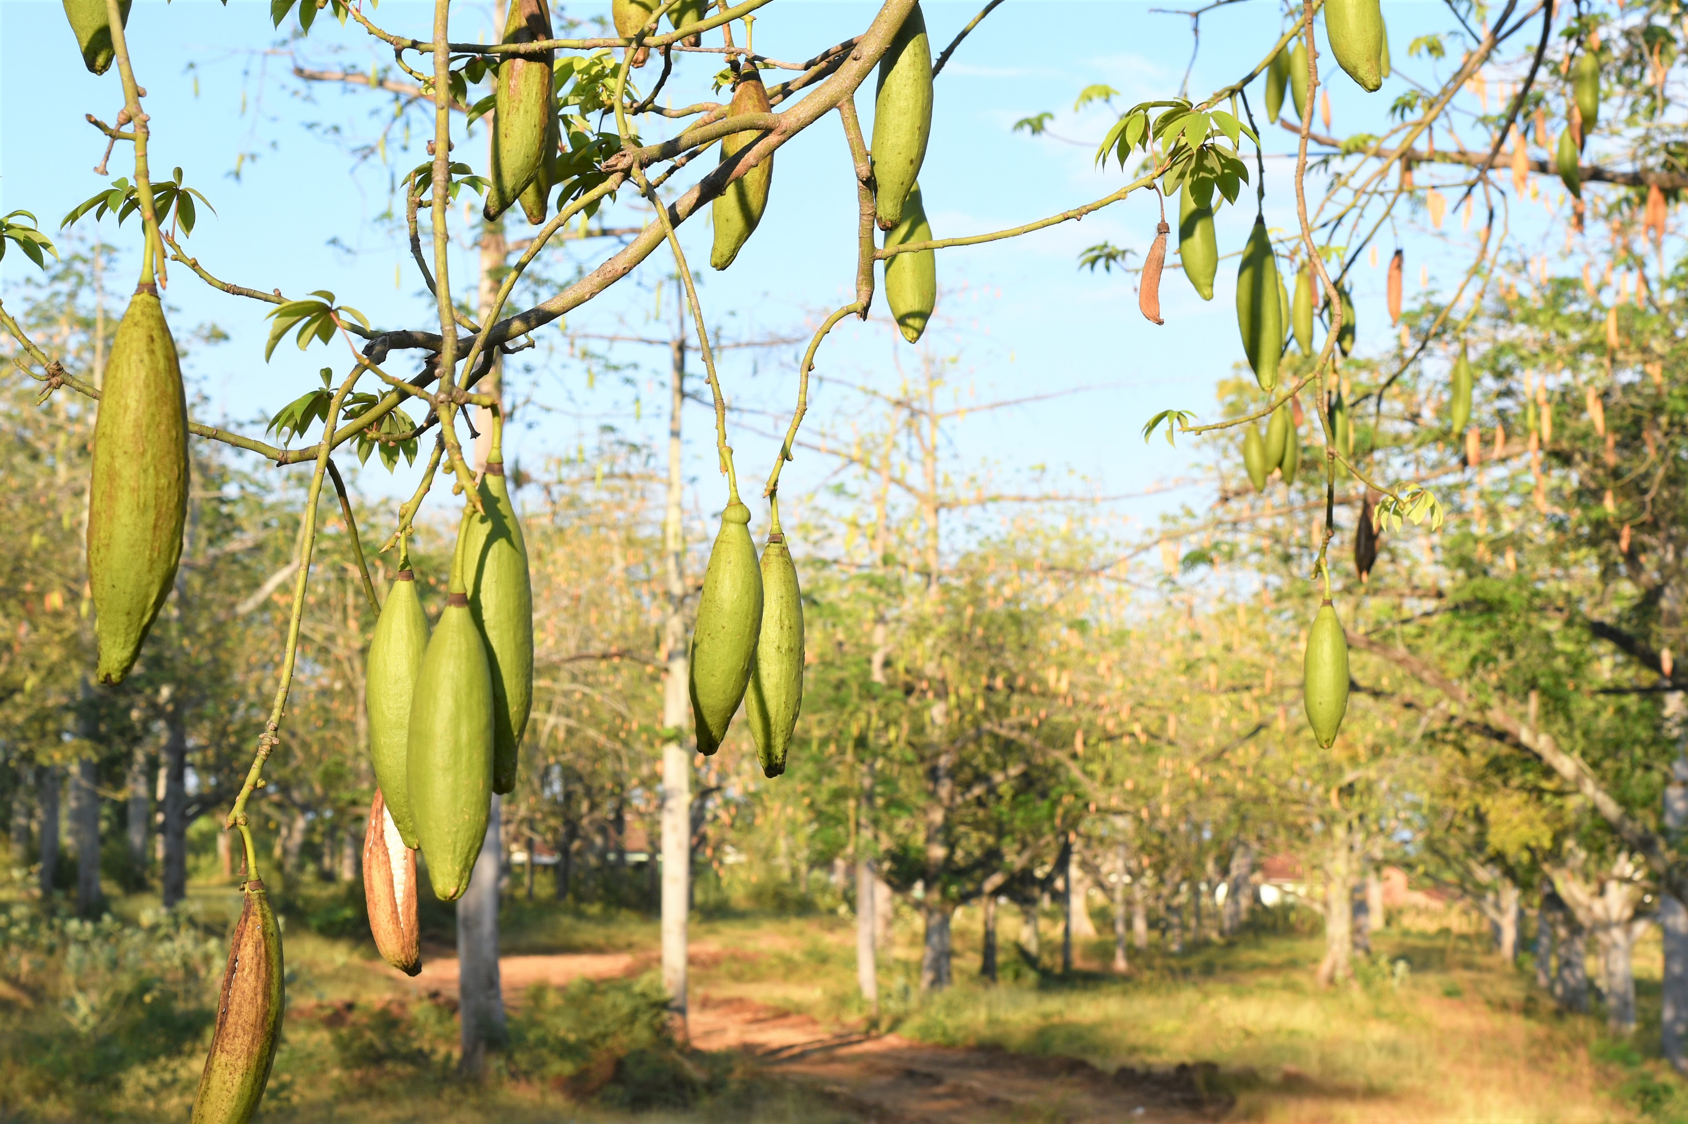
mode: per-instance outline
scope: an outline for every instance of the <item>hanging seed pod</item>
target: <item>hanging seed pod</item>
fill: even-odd
[[[1337,335],[1338,347],[1343,357],[1350,355],[1354,349],[1356,333],[1356,315],[1349,288],[1341,285],[1338,289],[1342,319],[1341,328]]]
[[[1383,79],[1389,78],[1392,74],[1392,66],[1388,40],[1386,21],[1382,27],[1381,37],[1382,43],[1380,55],[1380,74]]]
[[[407,763],[410,804],[418,838],[436,897],[453,902],[465,892],[485,837],[492,791],[495,727],[492,672],[483,638],[472,617],[463,576],[465,536],[460,533],[447,602],[432,634],[414,692],[409,729]]]
[[[1211,208],[1212,182],[1187,179],[1180,194],[1180,259],[1184,273],[1203,300],[1211,300],[1218,262],[1218,253],[1213,212]]]
[[[1274,56],[1267,69],[1265,92],[1265,109],[1268,122],[1275,123],[1279,120],[1285,96],[1290,82],[1293,50],[1287,47]]]
[[[363,878],[370,931],[378,950],[387,963],[409,976],[416,976],[420,970],[416,853],[404,842],[384,802],[382,790],[377,788],[371,805],[363,847]]]
[[[773,778],[785,772],[787,755],[801,707],[805,656],[802,606],[797,572],[783,534],[772,532],[759,562],[764,603],[752,672],[745,697],[746,716],[766,777]]]
[[[1573,68],[1573,99],[1580,116],[1580,146],[1594,130],[1598,122],[1600,109],[1600,86],[1601,80],[1600,63],[1597,45],[1591,43],[1585,45]]]
[[[483,214],[487,221],[496,220],[526,189],[547,161],[546,145],[552,117],[552,50],[543,50],[530,53],[501,55],[495,74],[495,108],[487,191]],[[510,0],[502,44],[524,44],[553,38],[547,0]]]
[[[221,987],[213,1037],[193,1107],[191,1124],[246,1124],[254,1117],[261,1102],[277,1046],[284,1005],[284,963],[280,932],[262,880],[251,879],[243,884],[243,908],[232,937],[229,957]]]
[[[1384,25],[1379,0],[1326,0],[1324,8],[1327,37],[1333,54],[1341,68],[1365,91],[1374,92],[1382,85],[1382,62],[1386,48]]]
[[[1279,321],[1283,335],[1279,342],[1280,354],[1286,351],[1289,343],[1292,320],[1291,300],[1283,278],[1282,271],[1275,271],[1279,310]]]
[[[1293,485],[1298,471],[1301,458],[1301,439],[1293,408],[1289,416],[1287,433],[1285,439],[1284,452],[1279,466],[1285,485]]]
[[[96,75],[104,74],[116,57],[105,0],[64,0],[63,7],[79,46],[86,69]],[[120,17],[125,28],[132,0],[120,0]]]
[[[677,31],[699,22],[707,17],[707,0],[682,0],[675,7],[669,10],[668,18],[672,27]],[[692,35],[685,41],[685,45],[692,47],[701,46],[701,35]]]
[[[137,290],[117,330],[106,369],[94,436],[86,544],[89,583],[96,620],[99,682],[110,686],[124,680],[173,584],[181,552],[189,482],[185,397],[178,355],[153,284],[143,283]]]
[[[544,224],[548,215],[551,189],[559,182],[555,166],[558,156],[560,136],[554,101],[548,112],[549,121],[544,144],[544,154],[534,175],[517,200],[529,222],[536,226]]]
[[[1581,196],[1580,159],[1579,146],[1571,128],[1568,128],[1561,133],[1556,150],[1556,168],[1564,186],[1570,194],[1580,200]]]
[[[1390,262],[1387,278],[1387,306],[1392,326],[1399,324],[1402,314],[1404,258],[1404,250],[1396,248]]]
[[[612,19],[617,35],[622,38],[633,38],[645,26],[660,5],[653,0],[612,0]],[[634,68],[642,67],[648,60],[649,48],[641,45],[634,53],[632,64]]]
[[[1310,264],[1305,264],[1297,273],[1296,284],[1291,313],[1294,338],[1303,355],[1309,357],[1314,356],[1314,280]]]
[[[1362,499],[1354,540],[1354,557],[1357,573],[1362,583],[1366,583],[1377,559],[1378,547],[1378,538],[1375,521],[1373,500],[1369,488]]]
[[[1320,746],[1327,749],[1334,744],[1346,711],[1350,683],[1348,653],[1345,633],[1330,600],[1322,602],[1309,633],[1304,658],[1304,706],[1307,717]]]
[[[936,293],[935,252],[929,249],[891,256],[886,260],[884,277],[887,303],[903,337],[912,344],[919,340],[935,307]],[[910,190],[904,205],[902,221],[884,237],[886,247],[933,240],[932,232],[924,210],[920,187],[916,183]]]
[[[1163,325],[1159,292],[1164,263],[1169,225],[1163,221],[1157,224],[1157,233],[1146,256],[1139,287],[1139,308],[1144,317],[1156,325]]]
[[[1250,423],[1244,430],[1242,445],[1242,453],[1246,472],[1257,493],[1264,490],[1270,469],[1267,460],[1265,444],[1258,426]]]
[[[876,191],[877,222],[882,231],[893,230],[902,220],[904,203],[920,172],[929,140],[934,96],[930,47],[922,10],[916,2],[883,56],[879,64],[871,152]]]
[[[711,264],[717,271],[728,268],[756,228],[766,208],[770,192],[773,158],[771,153],[713,199],[712,208],[714,231]],[[747,64],[739,73],[728,112],[729,117],[768,113],[771,107],[766,89],[755,66]],[[726,163],[763,136],[761,131],[747,130],[724,137],[721,144],[721,162]]]
[[[712,548],[699,601],[691,653],[689,693],[693,706],[698,752],[711,756],[719,747],[747,689],[761,628],[764,598],[759,562],[748,528],[750,512],[735,496],[722,513],[720,530]]]
[[[1307,119],[1307,111],[1309,95],[1309,63],[1304,40],[1298,36],[1290,53],[1289,67],[1290,89],[1297,124]]]
[[[493,792],[506,795],[513,790],[517,774],[519,748],[531,711],[533,672],[533,609],[528,557],[520,523],[509,495],[502,456],[495,440],[479,490],[485,514],[478,514],[466,506],[459,533],[470,615],[483,640],[492,675],[494,734]]]
[[[1282,467],[1292,429],[1292,420],[1289,407],[1286,403],[1278,406],[1269,417],[1264,441],[1265,465],[1268,475],[1272,469]]]
[[[1471,416],[1473,388],[1473,375],[1464,344],[1452,368],[1450,392],[1450,433],[1455,439],[1466,430]]]
[[[407,543],[400,547],[400,569],[381,608],[367,658],[365,691],[371,758],[380,791],[394,794],[384,804],[407,848],[417,847],[417,838],[410,808],[407,759],[409,722],[413,693],[429,644],[429,628],[409,564]]]
[[[1329,413],[1331,433],[1337,452],[1346,458],[1352,457],[1353,439],[1350,412],[1342,394],[1339,389],[1332,397]],[[1346,471],[1338,466],[1339,475]]]
[[[1270,392],[1276,387],[1283,335],[1278,294],[1277,265],[1263,217],[1258,217],[1241,257],[1236,297],[1238,324],[1246,355],[1262,390]]]

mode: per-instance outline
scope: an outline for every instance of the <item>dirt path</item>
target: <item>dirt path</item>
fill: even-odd
[[[1034,1120],[1062,1124],[1119,1124],[1123,1121],[1183,1124],[1215,1120],[1231,1105],[1224,1094],[1203,1095],[1211,1070],[1181,1066],[1169,1072],[1145,1073],[1123,1069],[1111,1076],[1081,1060],[1020,1055],[992,1049],[932,1047],[891,1034],[872,1037],[829,1029],[808,1016],[780,1012],[743,999],[712,999],[704,993],[695,997],[688,1022],[694,1046],[707,1051],[733,1050],[754,1059],[769,1074],[815,1088],[871,1124],[993,1124]],[[565,954],[503,957],[500,964],[505,1000],[516,1005],[534,982],[562,986],[581,978],[603,979],[635,974],[651,967],[653,957],[627,954]],[[435,956],[410,984],[422,991],[456,995],[457,960]]]

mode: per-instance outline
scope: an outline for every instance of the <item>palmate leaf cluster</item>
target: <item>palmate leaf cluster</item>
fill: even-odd
[[[178,225],[184,235],[191,235],[197,220],[196,198],[215,214],[206,197],[196,189],[185,186],[182,167],[176,167],[170,180],[150,183],[153,205],[161,227],[170,224]],[[140,209],[140,199],[136,185],[130,183],[126,177],[113,180],[110,188],[91,197],[67,213],[61,223],[61,229],[71,225],[91,211],[96,221],[108,214],[117,214],[119,225]]]
[[[419,441],[415,424],[401,405],[383,416],[380,421],[360,431],[357,437],[357,450],[360,463],[366,463],[372,452],[378,451],[383,465],[391,472],[402,454],[407,464],[414,463]],[[333,396],[331,368],[323,368],[319,373],[323,385],[293,400],[271,417],[265,432],[277,435],[285,446],[306,433],[314,423],[326,423]],[[341,421],[350,421],[380,401],[380,396],[365,391],[347,395],[342,405]]]

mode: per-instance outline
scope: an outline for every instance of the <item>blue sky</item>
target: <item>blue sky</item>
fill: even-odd
[[[1153,194],[1141,194],[1086,219],[1025,238],[940,254],[940,323],[918,349],[902,342],[879,304],[869,324],[845,323],[820,353],[821,377],[889,389],[926,354],[952,364],[955,390],[970,402],[1074,391],[1038,404],[970,417],[955,433],[960,462],[1023,483],[1043,465],[1045,486],[1133,494],[1191,471],[1193,452],[1138,436],[1148,416],[1172,405],[1214,415],[1214,388],[1241,360],[1233,307],[1234,262],[1223,262],[1212,303],[1170,272],[1163,288],[1166,327],[1151,326],[1137,313],[1134,276],[1079,270],[1077,252],[1096,241],[1145,248],[1158,218]],[[424,159],[421,130],[391,132],[383,161],[352,156],[391,119],[390,101],[366,91],[304,86],[289,76],[291,64],[362,70],[392,61],[352,24],[342,30],[326,12],[305,41],[271,27],[267,3],[136,0],[129,35],[152,118],[154,178],[179,165],[212,202],[189,246],[212,272],[244,285],[298,295],[327,288],[383,326],[426,325],[433,315],[396,225],[385,220],[393,177]],[[1191,50],[1190,19],[1135,3],[1013,1],[977,28],[939,77],[933,138],[920,183],[939,238],[1013,226],[1111,193],[1126,177],[1092,157],[1115,112],[1100,104],[1072,113],[1076,92],[1094,82],[1119,89],[1115,107],[1176,94]],[[834,115],[779,151],[767,217],[729,272],[704,276],[700,296],[724,340],[802,335],[853,291],[855,196],[849,159]],[[92,173],[105,141],[81,119],[86,112],[111,121],[122,101],[115,69],[99,79],[83,72],[57,1],[0,0],[0,207],[33,210],[49,228],[72,206],[133,167],[121,147],[106,179]],[[512,393],[535,400],[511,442],[526,460],[595,446],[600,425],[655,443],[662,426],[665,353],[619,345],[612,359],[644,370],[591,373],[554,328],[512,376]],[[267,306],[219,295],[176,266],[169,291],[178,327],[214,320],[232,339],[197,353],[191,368],[214,417],[250,423],[315,385],[319,366],[347,367],[341,353],[283,345],[266,365]],[[1189,89],[1196,98],[1236,77],[1259,57],[1281,26],[1278,7],[1257,1],[1209,14]],[[755,22],[759,52],[798,60],[865,27],[872,5],[779,0]],[[654,292],[673,260],[660,250],[637,273],[566,321],[578,333],[667,332],[674,291]],[[799,346],[725,353],[720,370],[730,398],[759,408],[789,410]],[[1428,75],[1427,62],[1405,58],[1409,37],[1454,24],[1441,4],[1386,3],[1396,67]],[[1379,126],[1401,79],[1369,98],[1337,73],[1332,94],[1338,132]],[[699,406],[687,415],[691,477],[701,484],[698,510],[719,509],[708,412]],[[1267,222],[1286,230],[1292,221],[1288,132],[1268,132]],[[1362,267],[1356,285],[1362,347],[1383,335],[1382,270]],[[683,57],[671,86],[676,105],[706,97],[718,57]],[[846,430],[860,398],[823,381],[808,424]],[[425,36],[433,7],[389,0],[372,14],[387,29]],[[926,4],[935,52],[978,10],[971,2]],[[1219,215],[1221,253],[1236,251],[1254,217],[1251,194]],[[746,430],[735,438],[743,477],[762,479],[774,446]],[[787,468],[786,496],[822,482],[833,466],[810,454]],[[491,5],[458,4],[453,38],[486,37]],[[376,496],[408,491],[412,475],[364,471],[358,486]],[[1194,489],[1120,503],[1117,511],[1142,521]],[[706,267],[710,234],[705,221],[682,228],[693,267]],[[1057,114],[1044,138],[1013,132],[1014,121],[1046,109]],[[123,246],[139,245],[138,221],[117,230],[107,218],[103,236]],[[547,260],[548,275],[566,278],[584,258],[573,251]],[[627,192],[608,221],[633,226],[643,221]],[[8,287],[32,266],[9,253],[0,268]],[[472,163],[485,160],[480,130],[464,148]],[[588,19],[608,10],[597,3],[566,14]],[[464,252],[454,269],[461,285],[473,260]],[[857,100],[870,130],[871,87]],[[644,135],[663,136],[667,123],[651,119]]]

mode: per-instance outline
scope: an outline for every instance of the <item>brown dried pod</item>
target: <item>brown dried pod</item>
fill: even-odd
[[[232,938],[229,957],[222,983],[212,1044],[205,1064],[192,1113],[192,1124],[246,1124],[254,1117],[261,1101],[278,1042],[284,1003],[284,967],[280,932],[262,880],[251,879],[243,885],[244,906]]]
[[[1392,256],[1387,275],[1387,306],[1392,325],[1399,324],[1402,313],[1404,257],[1404,251],[1398,247]]]
[[[1166,253],[1167,238],[1170,228],[1168,222],[1162,221],[1157,224],[1157,234],[1146,256],[1139,289],[1139,307],[1143,315],[1157,326],[1165,323],[1161,315],[1159,291]]]
[[[1376,527],[1373,497],[1369,489],[1362,500],[1354,541],[1354,556],[1357,573],[1362,583],[1366,583],[1376,562],[1378,551],[1378,536]]]
[[[363,848],[363,877],[370,930],[378,950],[389,965],[413,977],[420,971],[419,932],[417,905],[417,874],[415,852],[406,846],[385,804],[381,790],[377,788],[372,802]]]

